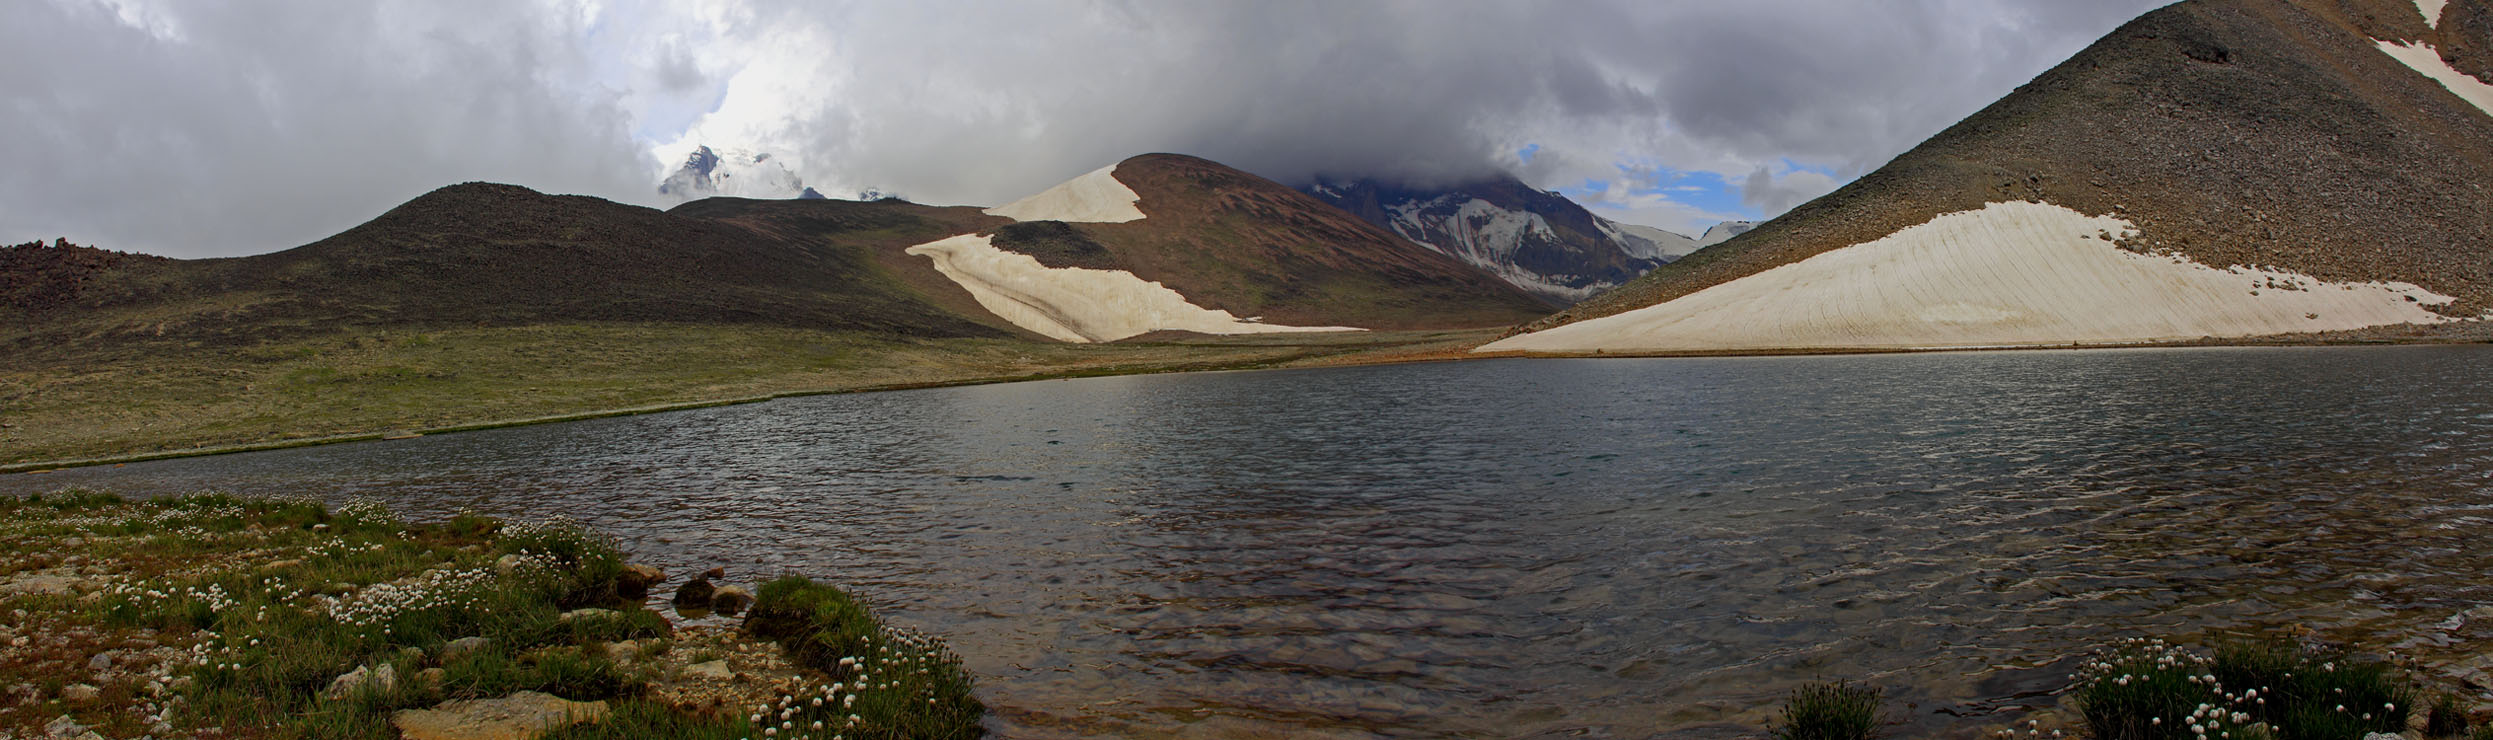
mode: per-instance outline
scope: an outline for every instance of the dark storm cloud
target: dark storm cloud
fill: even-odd
[[[1539,184],[1616,181],[1621,194],[1675,171],[1760,183],[1747,201],[1778,210],[1868,169],[2014,87],[2150,5],[2146,0],[1839,1],[1307,2],[802,3],[776,0],[319,3],[37,0],[0,26],[0,102],[12,120],[0,150],[14,165],[0,183],[0,241],[67,235],[76,241],[187,256],[258,252],[307,243],[433,187],[476,178],[647,203],[661,162],[697,142],[771,150],[829,193],[878,187],[929,202],[996,204],[1133,154],[1157,150],[1199,154],[1289,182],[1322,173],[1433,180],[1515,168]],[[1515,151],[1538,145],[1528,165]]]

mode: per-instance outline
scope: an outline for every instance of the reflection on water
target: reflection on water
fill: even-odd
[[[379,496],[415,513],[571,514],[621,535],[632,549],[679,575],[722,563],[741,578],[796,571],[853,586],[902,621],[946,635],[966,658],[1005,736],[1727,736],[1768,716],[1774,699],[1797,681],[1846,675],[1897,687],[1916,735],[1968,733],[2058,686],[2071,655],[2127,626],[2180,635],[2292,620],[2433,654],[2430,625],[2489,596],[2487,465],[2493,462],[2493,350],[2478,347],[1970,353],[1851,357],[1480,362],[1306,371],[1128,377],[840,396],[424,438],[0,477],[0,492],[78,485],[142,494],[210,489]]]

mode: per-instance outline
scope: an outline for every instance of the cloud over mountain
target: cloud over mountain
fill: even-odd
[[[0,101],[20,124],[0,145],[15,168],[0,183],[0,241],[65,235],[110,246],[192,256],[263,251],[311,241],[432,186],[474,178],[651,203],[648,184],[702,143],[775,152],[805,181],[829,192],[892,189],[929,202],[995,204],[1141,151],[1191,152],[1287,182],[1321,172],[1428,180],[1513,168],[1538,185],[1602,183],[1595,206],[1664,216],[1707,209],[1657,194],[1668,179],[1703,172],[1734,191],[1760,166],[1775,170],[1768,184],[1818,186],[1796,172],[1848,179],[1978,107],[2152,3],[1946,0],[1870,4],[1804,0],[1739,3],[1271,2],[825,3],[731,0],[691,5],[632,1],[390,2],[367,4],[176,3],[165,0],[36,0],[0,29]],[[1762,209],[1791,199],[1750,197]]]

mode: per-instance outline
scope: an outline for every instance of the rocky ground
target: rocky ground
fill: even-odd
[[[716,571],[688,582],[670,609],[651,609],[644,596],[664,575],[644,566],[627,566],[593,534],[561,526],[510,525],[472,516],[428,526],[400,522],[375,505],[352,505],[331,513],[316,503],[207,497],[135,503],[104,497],[70,495],[0,501],[0,718],[0,739],[390,737],[451,740],[543,737],[694,737],[903,736],[903,728],[976,729],[976,708],[952,658],[932,641],[871,623],[820,626],[856,656],[803,661],[725,619],[757,605],[749,589],[715,583]],[[773,595],[837,592],[794,579],[774,585]],[[945,711],[941,724],[922,721],[935,707]]]

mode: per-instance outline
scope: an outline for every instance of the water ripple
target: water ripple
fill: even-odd
[[[1969,353],[1910,356],[1491,362],[1306,371],[1113,378],[827,397],[566,424],[0,478],[0,492],[78,485],[145,494],[211,489],[378,496],[417,513],[573,514],[620,534],[633,549],[677,574],[723,564],[743,579],[796,571],[853,586],[899,619],[950,636],[978,675],[998,733],[1012,737],[1735,736],[1796,681],[1858,676],[1901,688],[1915,736],[1955,736],[2051,698],[2072,654],[2128,628],[2185,634],[2291,622],[2422,652],[2459,649],[2433,625],[2493,597],[2493,544],[2476,534],[2492,518],[2493,358],[2484,347]]]

